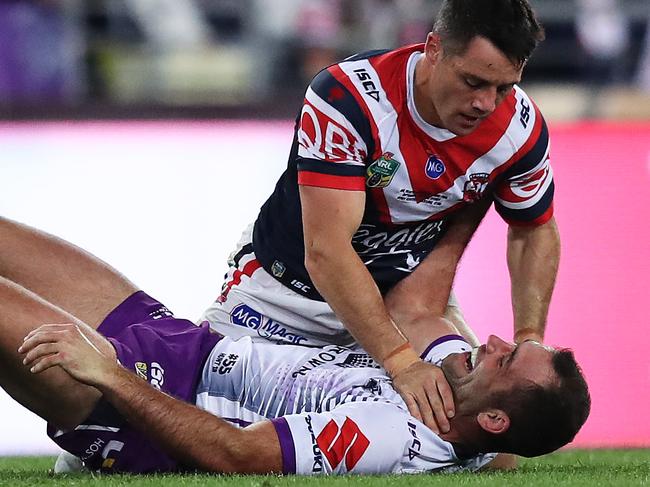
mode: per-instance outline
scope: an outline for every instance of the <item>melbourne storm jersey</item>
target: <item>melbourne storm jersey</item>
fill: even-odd
[[[284,472],[301,474],[360,473],[416,473],[430,471],[474,470],[493,459],[494,454],[480,454],[461,459],[454,445],[442,439],[409,414],[405,404],[393,388],[387,374],[367,354],[349,348],[333,345],[317,349],[253,342],[249,336],[238,340],[224,338],[216,345],[207,361],[197,391],[196,405],[241,427],[265,419],[272,420],[278,434],[282,451]],[[469,351],[469,346],[460,336],[450,335],[436,340],[422,356],[427,360],[438,365],[451,353]]]
[[[517,85],[496,110],[469,135],[459,136],[427,123],[416,111],[413,92],[415,67],[422,55],[423,45],[415,45],[392,51],[373,52],[351,57],[320,72],[308,87],[297,124],[287,169],[278,182],[274,192],[262,208],[254,227],[253,246],[256,257],[265,269],[283,283],[300,282],[308,285],[291,288],[313,299],[320,299],[304,267],[304,243],[298,187],[302,185],[353,191],[366,191],[366,207],[362,222],[351,243],[383,293],[417,267],[444,234],[449,214],[487,195],[494,198],[497,211],[511,225],[539,225],[551,219],[554,186],[549,157],[549,134],[540,111]]]

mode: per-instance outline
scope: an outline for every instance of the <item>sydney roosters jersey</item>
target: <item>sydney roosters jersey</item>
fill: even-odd
[[[413,91],[416,64],[423,55],[423,45],[415,45],[392,51],[371,52],[351,57],[320,72],[307,89],[301,113],[297,121],[293,145],[288,164],[272,195],[262,208],[254,229],[253,245],[256,256],[267,271],[281,280],[288,275],[313,288],[304,265],[304,245],[298,185],[366,192],[366,207],[362,222],[351,242],[383,293],[417,267],[444,234],[449,215],[487,195],[493,197],[497,211],[510,225],[539,225],[552,218],[554,185],[549,158],[549,134],[541,113],[524,91],[516,86],[501,104],[470,135],[460,136],[427,123],[416,110]]]

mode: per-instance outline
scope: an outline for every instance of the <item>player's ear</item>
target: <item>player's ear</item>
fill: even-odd
[[[489,433],[496,434],[501,434],[506,432],[510,426],[510,418],[503,410],[497,409],[488,409],[488,410],[481,412],[477,415],[477,421],[483,430]]]
[[[425,55],[427,59],[430,63],[434,64],[439,61],[442,55],[442,50],[441,39],[439,35],[429,32],[426,39],[425,48]]]

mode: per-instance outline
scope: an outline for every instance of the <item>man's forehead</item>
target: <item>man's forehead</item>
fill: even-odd
[[[551,347],[533,340],[527,340],[516,346],[511,355],[508,365],[510,372],[517,376],[525,378],[541,384],[551,379],[552,370],[551,365],[552,356],[555,350]]]
[[[463,51],[450,56],[449,60],[455,68],[461,71],[465,74],[477,77],[496,85],[515,83],[520,82],[523,66],[519,66],[514,63],[502,52],[487,39],[480,37],[476,37],[471,40]]]

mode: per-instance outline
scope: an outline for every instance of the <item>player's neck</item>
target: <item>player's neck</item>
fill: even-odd
[[[415,68],[415,72],[413,78],[413,99],[415,107],[420,117],[429,124],[442,129],[442,122],[430,97],[427,92],[430,88],[429,80],[431,75],[431,67],[427,63],[426,57],[422,56],[418,61]]]
[[[457,412],[456,416],[450,420],[450,432],[439,434],[440,438],[452,444],[456,452],[459,457],[473,456],[480,451],[480,433],[477,429],[477,425],[473,415],[468,416]]]

